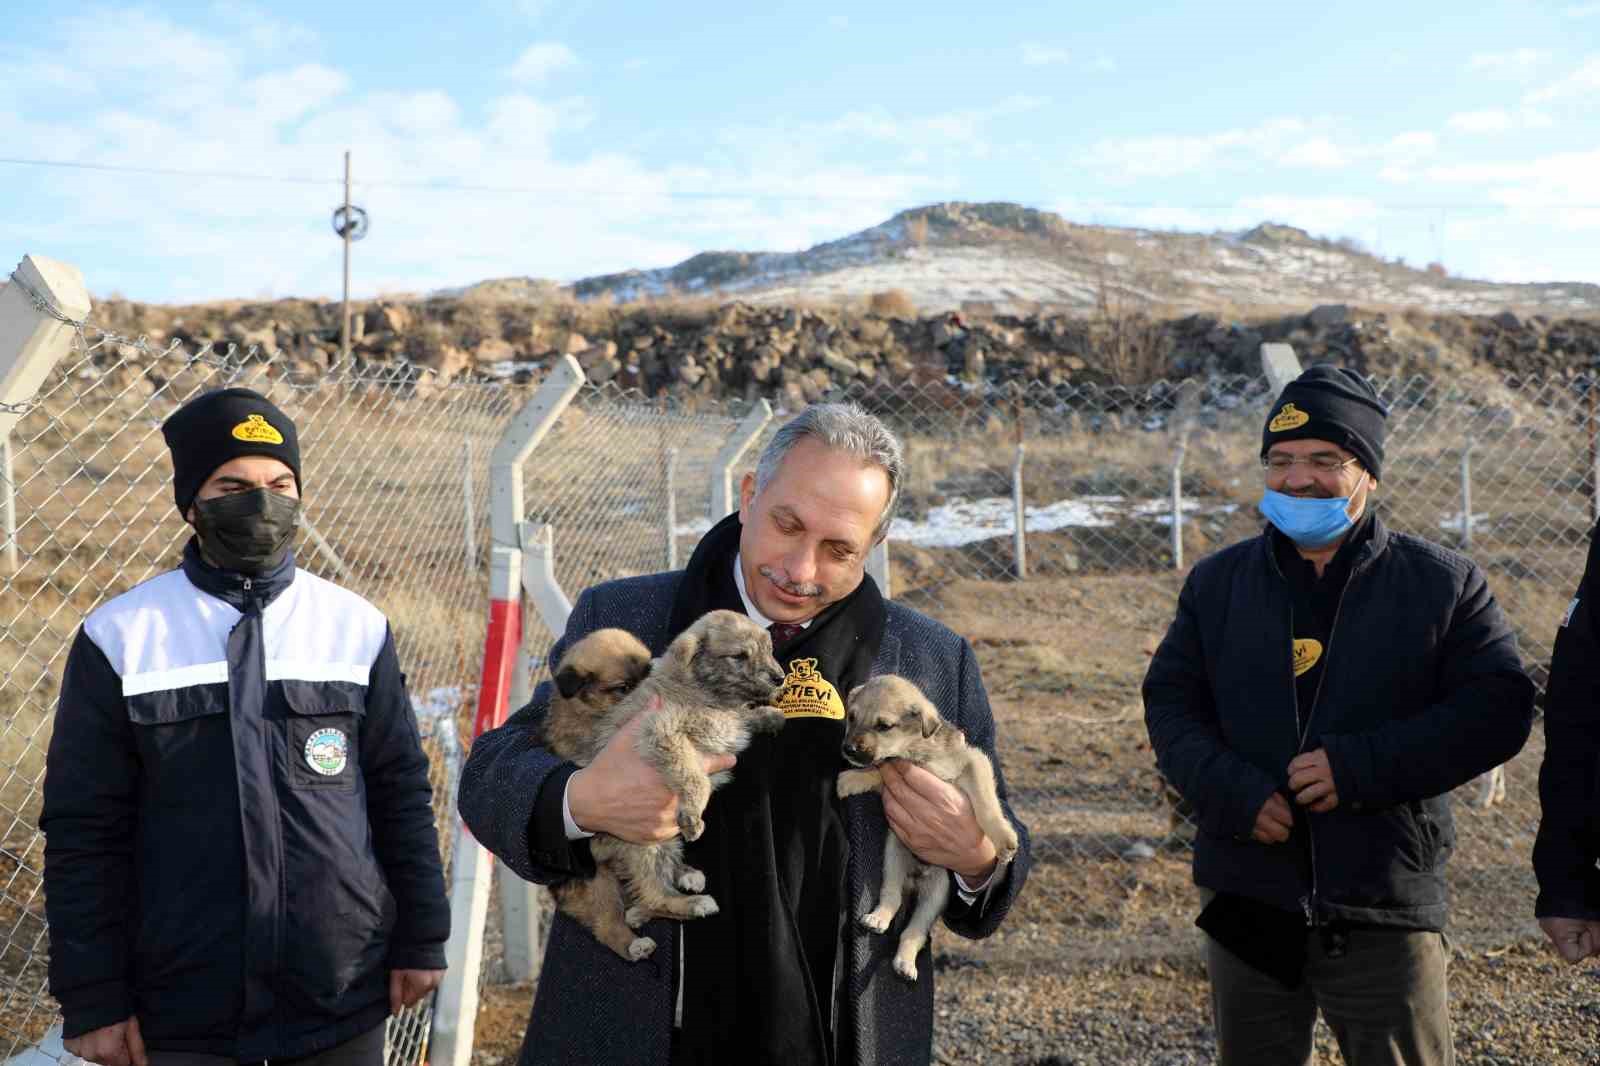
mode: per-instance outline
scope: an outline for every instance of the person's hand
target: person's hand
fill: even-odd
[[[414,1005],[438,988],[446,971],[442,970],[407,969],[390,970],[389,979],[390,1014],[398,1014],[404,1009]]]
[[[1562,917],[1546,917],[1538,919],[1540,926],[1556,950],[1565,961],[1576,964],[1589,956],[1600,956],[1600,921]]]
[[[1300,754],[1288,764],[1289,787],[1295,794],[1297,803],[1317,813],[1325,813],[1336,808],[1339,802],[1332,771],[1325,749],[1320,749]]]
[[[1263,805],[1256,817],[1251,837],[1262,844],[1280,844],[1288,841],[1293,827],[1293,814],[1288,804],[1280,794],[1274,792]]]
[[[148,1066],[148,1058],[136,1016],[63,1041],[65,1050],[87,1061],[105,1066]]]
[[[646,845],[664,842],[678,835],[678,796],[667,787],[656,770],[639,757],[636,741],[645,716],[654,707],[647,707],[630,719],[609,741],[589,765],[577,771],[568,781],[567,801],[573,821],[586,832],[604,832],[634,844]],[[704,767],[708,775],[734,767],[734,756],[704,756]]]
[[[966,793],[921,767],[893,759],[879,766],[883,781],[882,798],[888,824],[898,837],[922,862],[950,870],[960,875],[969,885],[983,883],[997,866],[997,849],[980,828]]]

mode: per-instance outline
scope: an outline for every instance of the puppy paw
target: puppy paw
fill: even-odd
[[[916,982],[918,978],[915,957],[908,958],[897,954],[893,962],[893,969],[898,975],[909,982]]]
[[[688,903],[688,911],[691,916],[697,918],[707,917],[717,914],[720,909],[714,898],[708,895],[692,896]]]
[[[648,937],[639,937],[630,942],[628,949],[628,956],[631,961],[640,961],[650,956],[654,951],[657,945],[653,939]]]
[[[872,932],[881,934],[887,931],[892,920],[892,913],[886,913],[877,910],[861,915],[858,920],[862,927]]]
[[[841,799],[877,790],[881,785],[881,776],[876,770],[845,770],[840,773],[836,781],[836,792]]]
[[[687,842],[695,841],[704,833],[705,825],[704,820],[691,814],[681,814],[679,820],[680,829],[683,839]]]
[[[639,906],[634,906],[627,909],[624,916],[625,924],[632,930],[637,931],[649,921],[652,915],[647,909]]]
[[[691,868],[685,868],[679,874],[675,882],[676,886],[680,891],[690,894],[703,892],[706,885],[706,878],[704,872]]]

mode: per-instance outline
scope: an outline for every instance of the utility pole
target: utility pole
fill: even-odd
[[[351,177],[350,150],[344,152],[344,201],[343,210],[346,223],[342,228],[343,258],[343,289],[341,323],[341,365],[348,365],[350,357],[350,318],[349,301],[351,227],[348,223],[351,205]]]
[[[350,150],[344,152],[344,204],[333,212],[333,227],[343,244],[343,293],[341,309],[341,362],[347,364],[351,355],[349,294],[350,284],[350,248],[352,241],[362,240],[368,230],[368,218],[364,209],[351,204],[351,173]]]

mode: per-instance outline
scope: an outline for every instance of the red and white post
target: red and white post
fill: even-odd
[[[522,520],[524,515],[523,464],[586,381],[580,365],[569,355],[557,362],[536,394],[509,422],[490,458],[491,506],[490,613],[473,738],[505,722],[515,687],[527,688],[526,656],[522,654],[523,568]],[[467,1066],[470,1059],[477,1008],[483,944],[495,860],[459,822],[451,866],[452,929],[447,948],[448,973],[436,999],[428,1058],[432,1066]]]

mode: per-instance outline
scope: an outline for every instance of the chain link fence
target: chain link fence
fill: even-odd
[[[998,963],[1023,972],[1161,952],[1192,942],[1187,823],[1160,783],[1144,733],[1138,683],[1171,616],[1186,565],[1258,530],[1259,436],[1273,394],[1262,378],[1218,378],[1139,387],[860,382],[836,393],[882,415],[905,439],[910,469],[890,548],[891,595],[944,621],[976,645],[1000,725],[1001,753],[1017,809],[1034,831],[1036,868],[1017,910],[996,936],[979,944],[941,937],[943,964]],[[441,383],[407,365],[312,367],[281,355],[186,350],[84,330],[12,434],[16,563],[0,565],[0,1046],[4,1058],[38,1041],[55,1017],[46,989],[39,790],[60,668],[77,625],[98,603],[173,565],[187,530],[173,510],[160,421],[192,394],[227,383],[265,391],[300,424],[306,482],[301,564],[364,594],[389,615],[431,755],[442,842],[451,840],[455,776],[475,701],[487,597],[489,451],[530,390],[503,383]],[[1541,686],[1558,618],[1578,579],[1596,506],[1596,397],[1590,382],[1540,383],[1488,377],[1379,382],[1394,411],[1378,508],[1392,525],[1468,551],[1483,565]],[[549,526],[555,579],[570,598],[598,582],[682,565],[708,525],[720,449],[738,434],[747,406],[670,404],[606,386],[585,386],[526,464],[527,520]],[[1531,932],[1531,853],[1542,730],[1503,772],[1503,799],[1474,783],[1458,796],[1459,847],[1451,865],[1457,936],[1476,943],[1504,942]],[[425,1016],[416,1010],[391,1023],[389,1062],[416,1062],[426,1042]],[[523,643],[540,681],[553,632],[529,606]],[[733,491],[783,417],[781,411],[734,468]]]
[[[995,937],[978,945],[946,937],[948,952],[1035,969],[1162,953],[1191,942],[1198,903],[1188,876],[1193,827],[1185,807],[1158,777],[1143,725],[1139,683],[1170,620],[1185,569],[1204,555],[1259,532],[1260,440],[1274,392],[1264,378],[1161,381],[1146,387],[1013,385],[1001,389],[953,379],[919,386],[860,383],[837,393],[883,416],[907,441],[909,476],[890,551],[894,597],[941,619],[975,643],[1001,729],[1001,752],[1017,810],[1034,831],[1035,868],[1018,910]],[[1487,374],[1375,381],[1393,411],[1377,510],[1388,524],[1468,553],[1482,565],[1542,693],[1556,627],[1582,573],[1589,532],[1600,509],[1596,483],[1597,397],[1592,381],[1533,382]],[[1453,937],[1468,945],[1497,945],[1535,933],[1530,855],[1538,820],[1537,773],[1544,746],[1538,727],[1524,752],[1499,771],[1457,790],[1458,846],[1450,864]]]
[[[10,491],[4,501],[16,528],[0,566],[0,1018],[0,1060],[38,1043],[58,1018],[46,984],[47,936],[42,885],[43,837],[36,831],[46,752],[64,658],[81,621],[94,607],[175,564],[190,531],[175,512],[161,422],[188,398],[214,387],[245,385],[267,394],[301,426],[305,502],[297,558],[303,567],[363,594],[384,610],[391,622],[431,763],[437,823],[446,848],[453,835],[455,779],[470,722],[482,651],[486,600],[487,482],[481,468],[523,390],[498,385],[436,382],[409,365],[309,367],[277,354],[161,346],[83,328],[76,332],[69,355],[58,364],[9,437]],[[390,1020],[388,1062],[418,1062],[427,1042],[428,1003]]]

